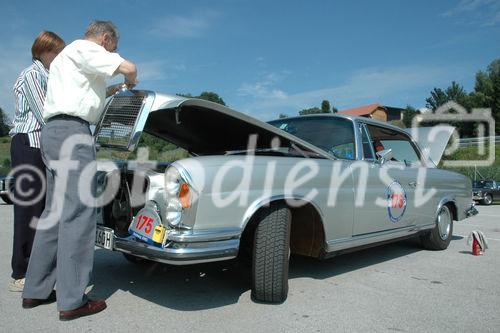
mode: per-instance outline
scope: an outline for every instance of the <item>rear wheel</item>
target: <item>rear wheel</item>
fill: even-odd
[[[453,230],[453,215],[451,211],[449,206],[445,205],[441,207],[438,213],[436,221],[436,226],[430,231],[420,236],[421,241],[424,248],[431,250],[442,250],[446,249],[451,241]]]
[[[258,301],[274,303],[280,303],[286,300],[288,291],[289,252],[291,216],[289,208],[281,204],[279,205],[274,205],[262,211],[255,232],[254,239],[252,269],[252,296],[254,300]]]

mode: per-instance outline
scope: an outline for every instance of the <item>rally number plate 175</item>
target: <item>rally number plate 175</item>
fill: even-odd
[[[161,219],[156,210],[150,207],[146,206],[137,213],[129,227],[129,232],[136,237],[144,241],[149,243],[153,243],[153,236],[155,227],[161,225]]]

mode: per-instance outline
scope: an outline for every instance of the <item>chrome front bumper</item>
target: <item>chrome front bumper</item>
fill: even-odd
[[[124,238],[113,235],[113,250],[119,251],[150,260],[168,264],[179,265],[184,265],[209,262],[227,260],[235,258],[238,254],[239,244],[239,233],[234,230],[221,230],[220,232],[212,231],[191,232],[182,234],[173,232],[167,236],[167,241],[164,247],[156,246],[139,241],[132,236]]]

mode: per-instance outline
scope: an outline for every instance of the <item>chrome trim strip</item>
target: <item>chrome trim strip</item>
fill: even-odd
[[[128,147],[128,151],[134,151],[136,146],[138,143],[148,117],[156,95],[153,91],[142,91],[145,95],[142,110],[141,110],[133,130],[133,134],[129,142]]]
[[[204,242],[216,241],[232,239],[238,239],[242,232],[240,228],[218,228],[220,229],[197,230],[191,230],[187,231],[179,230],[173,230],[169,232],[167,236],[167,240],[181,243]]]
[[[239,246],[239,239],[233,239],[221,241],[209,242],[187,243],[183,244],[171,243],[164,248],[154,246],[144,243],[136,241],[131,237],[127,238],[119,238],[115,236],[114,245],[115,250],[158,262],[175,265],[184,265],[226,260],[233,259],[237,257]]]
[[[442,198],[438,204],[435,215],[437,217],[441,209],[445,204],[450,203],[454,204],[454,206],[458,208],[458,206],[456,200],[454,196],[447,196],[443,198]],[[460,220],[460,217],[459,216],[455,217],[459,220]],[[457,210],[458,212],[458,209]]]
[[[327,252],[332,252],[342,250],[349,248],[361,246],[373,243],[380,242],[402,237],[409,236],[423,230],[431,229],[435,227],[435,223],[428,224],[419,226],[410,226],[398,229],[392,230],[388,230],[375,233],[366,234],[350,237],[352,238],[345,238],[333,240],[327,242]]]
[[[324,220],[324,216],[322,211],[318,205],[314,202],[304,200],[304,197],[297,195],[293,197],[291,196],[286,196],[283,194],[279,195],[275,195],[268,198],[262,199],[262,198],[257,201],[253,202],[246,211],[241,222],[242,227],[241,231],[245,229],[252,216],[261,208],[275,201],[280,200],[294,200],[303,201],[304,205],[311,204],[319,214],[322,224]]]

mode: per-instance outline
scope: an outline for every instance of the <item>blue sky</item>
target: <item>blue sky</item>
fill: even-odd
[[[281,113],[295,115],[303,108],[318,106],[324,98],[340,109],[376,102],[393,106],[425,107],[425,99],[433,87],[445,87],[454,79],[469,91],[473,89],[475,73],[500,56],[500,0],[398,1],[251,1],[236,0],[212,1],[131,1],[86,0],[82,1],[4,1],[0,15],[0,106],[12,116],[14,105],[11,88],[18,73],[30,63],[30,48],[35,37],[42,29],[57,32],[68,43],[82,36],[87,25],[93,19],[112,20],[120,30],[119,54],[138,64],[140,85],[136,89],[147,89],[170,93],[199,93],[205,90],[217,92],[230,107],[264,120],[275,118]]]

